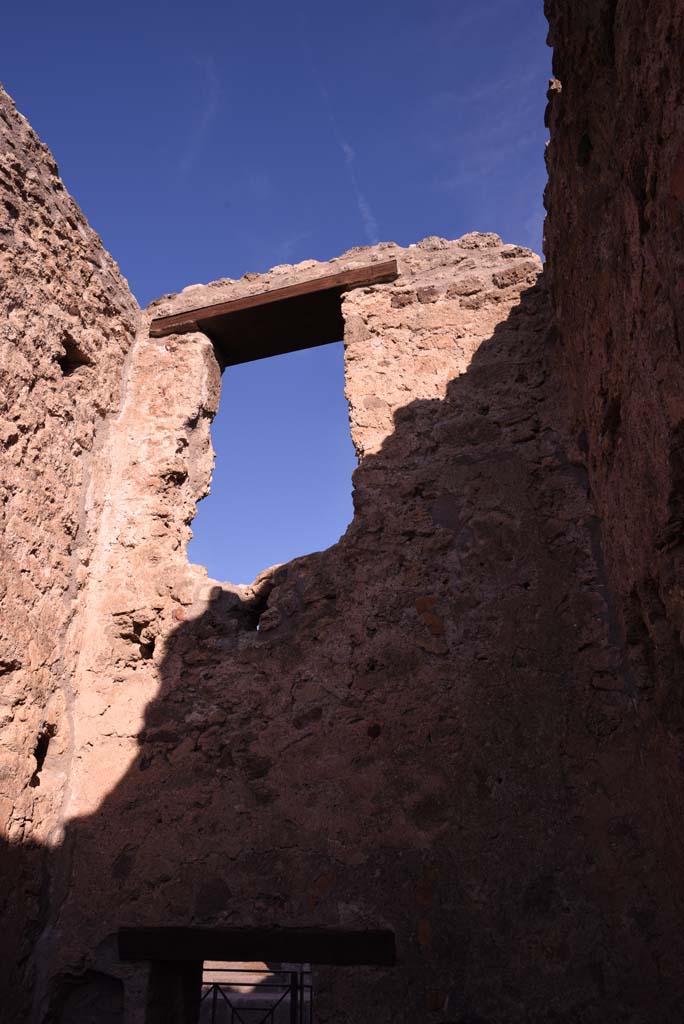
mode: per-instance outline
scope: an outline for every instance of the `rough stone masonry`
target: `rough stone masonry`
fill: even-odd
[[[682,397],[680,283],[682,216],[677,135],[684,99],[679,63],[684,23],[673,1],[652,17],[641,4],[548,1],[556,66],[550,106],[547,272],[533,253],[486,233],[353,250],[325,264],[312,261],[190,288],[141,312],[114,264],[64,189],[53,160],[4,93],[0,101],[0,223],[2,512],[0,796],[3,1020],[37,1022],[131,1024],[192,1021],[195,1009],[168,996],[174,975],[118,959],[120,927],[388,929],[396,936],[397,966],[319,968],[314,974],[317,1022],[484,1022],[490,1024],[680,1024],[684,1010],[682,958],[680,538]],[[354,520],[338,545],[264,572],[248,587],[212,580],[185,555],[197,501],[208,491],[213,459],[209,430],[220,392],[223,354],[199,331],[152,338],[151,318],[296,284],[395,258],[398,278],[343,293],[346,392],[359,464],[354,476]],[[640,177],[634,152],[649,156]],[[630,88],[638,66],[643,92]]]

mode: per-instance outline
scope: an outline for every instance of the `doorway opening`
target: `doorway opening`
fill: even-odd
[[[203,967],[201,1005],[199,1024],[313,1024],[313,991],[311,965],[307,964],[284,963],[205,961]]]
[[[312,1024],[313,988],[311,980],[311,965],[392,967],[397,963],[394,933],[387,929],[354,930],[313,927],[249,927],[223,928],[163,926],[153,927],[121,928],[118,933],[119,959],[124,962],[147,961],[151,965],[145,1024],[179,1024],[200,1019],[201,1024]],[[242,1006],[232,1005],[229,1016],[211,1018],[211,1008],[215,993],[216,1006],[244,998]],[[257,998],[265,997],[271,986],[275,989],[279,983],[282,999],[265,1006],[256,1006]],[[224,985],[227,1001],[215,987]],[[291,1018],[283,1017],[286,1008]]]
[[[155,319],[149,328],[152,337],[201,329],[213,342],[220,361],[226,368],[221,409],[211,433],[218,456],[211,495],[200,507],[188,556],[207,566],[211,577],[249,583],[261,570],[336,542],[352,518],[350,476],[356,462],[348,428],[348,410],[344,397],[342,296],[348,289],[391,281],[399,275],[396,260],[379,261],[273,289]]]
[[[263,569],[336,544],[353,517],[351,476],[358,463],[350,435],[348,406],[344,394],[344,355],[341,341],[319,347],[228,367],[224,370],[219,411],[211,426],[212,442],[216,454],[210,494],[199,504],[188,554],[190,561],[205,565],[211,578],[249,584]]]

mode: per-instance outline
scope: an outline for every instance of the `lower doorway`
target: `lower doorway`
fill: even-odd
[[[200,1024],[313,1024],[313,995],[311,964],[251,962],[242,961],[234,962],[208,960],[203,963]]]

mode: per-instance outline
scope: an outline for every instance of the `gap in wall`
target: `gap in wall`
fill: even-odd
[[[312,1024],[313,994],[311,964],[292,963],[204,961],[199,1024],[236,1024],[240,1022],[256,1024]]]
[[[205,565],[211,578],[238,583],[250,583],[265,568],[330,546],[339,540],[352,518],[351,476],[357,462],[350,435],[348,407],[344,394],[343,342],[339,342],[229,367],[223,373],[220,407],[212,426],[212,440],[216,455],[210,495],[199,504],[188,551],[189,561]]]

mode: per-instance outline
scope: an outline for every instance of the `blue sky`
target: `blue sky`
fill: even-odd
[[[389,239],[406,245],[430,234],[455,237],[471,230],[495,230],[507,241],[541,247],[545,90],[551,64],[541,0],[349,0],[343,5],[265,0],[260,3],[159,0],[105,4],[38,1],[5,9],[0,47],[0,79],[55,155],[67,186],[117,261],[141,304],[190,284],[309,258],[325,260],[354,245]],[[343,394],[341,346],[336,345],[237,367],[225,373],[221,409],[213,430],[217,461],[211,496],[200,505],[190,555],[218,578],[246,582],[265,566],[333,544],[351,519],[351,472],[355,463]]]

